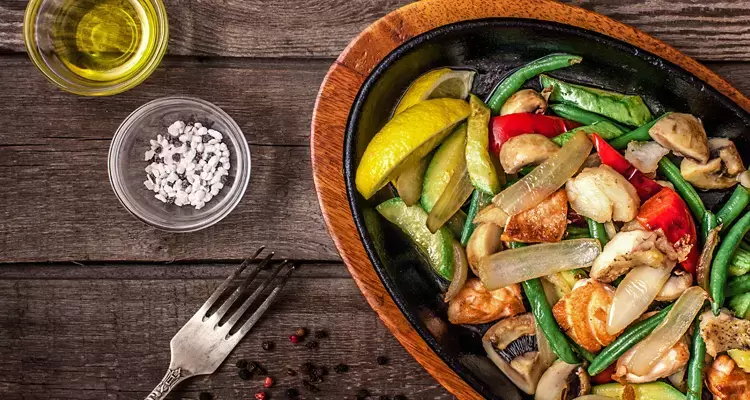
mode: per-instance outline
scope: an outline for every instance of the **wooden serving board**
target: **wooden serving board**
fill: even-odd
[[[393,50],[413,37],[447,24],[471,20],[496,17],[523,18],[561,23],[596,32],[627,42],[682,67],[750,112],[750,100],[724,80],[696,61],[662,42],[634,28],[593,12],[548,0],[424,0],[403,7],[378,20],[353,39],[329,70],[321,86],[314,108],[311,131],[311,151],[313,175],[318,198],[329,232],[341,256],[366,299],[394,335],[419,363],[443,385],[460,399],[479,399],[483,398],[447,366],[430,348],[408,322],[385,289],[367,255],[358,235],[347,198],[343,173],[344,136],[348,116],[358,90],[375,66]]]

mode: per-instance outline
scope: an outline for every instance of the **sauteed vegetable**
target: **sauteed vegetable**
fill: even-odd
[[[717,399],[750,399],[750,239],[745,239],[750,229],[750,174],[733,142],[705,129],[699,117],[676,110],[655,116],[638,93],[619,93],[549,76],[584,61],[578,55],[552,54],[521,67],[497,84],[486,105],[470,91],[475,73],[445,68],[424,74],[408,89],[393,116],[367,146],[356,171],[356,188],[368,200],[381,190],[392,198],[377,205],[376,210],[405,233],[445,285],[446,314],[452,324],[472,325],[484,332],[483,345],[489,357],[521,390],[540,399],[604,398],[651,399],[700,399],[706,389]],[[726,202],[716,210],[707,209],[698,193],[724,190]],[[464,226],[460,236],[454,227]]]

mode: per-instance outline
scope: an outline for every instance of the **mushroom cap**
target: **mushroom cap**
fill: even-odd
[[[545,112],[547,108],[547,101],[539,93],[532,89],[524,89],[516,92],[504,103],[500,111],[500,115],[505,115],[519,113],[537,113],[541,114]]]
[[[548,138],[542,135],[529,133],[513,137],[503,144],[499,154],[500,162],[505,172],[510,174],[518,172],[522,168],[528,165],[537,164],[544,161],[559,150],[558,146]]]
[[[706,163],[709,159],[709,149],[707,136],[704,128],[701,122],[694,116],[690,114],[676,113],[672,113],[662,118],[653,125],[649,131],[650,136],[658,143],[664,147],[671,150],[679,155],[697,160],[701,163]]]

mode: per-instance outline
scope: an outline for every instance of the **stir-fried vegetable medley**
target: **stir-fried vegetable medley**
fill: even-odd
[[[356,188],[367,200],[391,182],[399,195],[376,206],[378,212],[408,235],[439,277],[450,282],[445,297],[450,323],[480,325],[487,355],[520,389],[538,399],[608,398],[649,399],[701,399],[705,389],[718,399],[750,399],[750,246],[749,177],[741,157],[732,140],[708,136],[699,117],[677,111],[654,116],[639,94],[624,94],[561,80],[548,74],[582,62],[581,56],[553,54],[522,66],[499,83],[485,104],[470,92],[475,73],[445,68],[424,74],[408,89],[393,116],[367,146],[356,172]],[[735,190],[719,210],[707,210],[698,191]],[[526,83],[538,79],[539,92]]]

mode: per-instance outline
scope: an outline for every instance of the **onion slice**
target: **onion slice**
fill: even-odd
[[[477,271],[482,282],[488,290],[495,290],[513,284],[563,271],[592,266],[594,259],[601,253],[601,247],[597,239],[576,239],[552,243],[547,243],[507,250],[491,255],[486,256],[481,259]]]
[[[474,189],[469,177],[467,167],[465,160],[461,160],[460,164],[456,170],[430,212],[427,221],[427,226],[431,233],[435,233],[439,229],[455,214],[468,199],[471,195]]]
[[[455,240],[453,242],[454,264],[454,273],[449,287],[445,294],[444,301],[447,302],[454,298],[467,281],[468,269],[468,261],[464,250],[460,243]]]
[[[593,145],[584,132],[577,132],[571,138],[561,149],[517,182],[493,198],[493,203],[511,216],[534,207],[563,186],[579,169],[589,155]]]
[[[707,236],[696,268],[696,278],[698,286],[707,291],[709,290],[709,285],[710,269],[714,254],[714,250],[718,244],[718,236],[721,226],[718,226],[710,231]]]
[[[632,269],[618,286],[608,315],[607,332],[611,335],[616,335],[643,314],[654,300],[670,276],[672,267],[655,268],[648,266],[640,266]]]
[[[687,331],[702,308],[707,297],[706,291],[694,285],[686,291],[677,301],[664,320],[655,330],[634,348],[633,356],[626,365],[627,369],[635,375],[646,375],[681,338]]]

